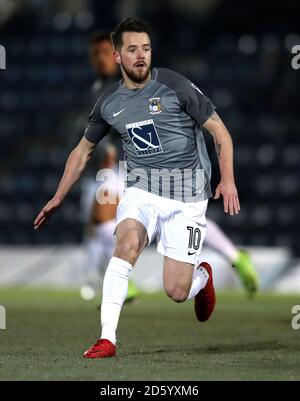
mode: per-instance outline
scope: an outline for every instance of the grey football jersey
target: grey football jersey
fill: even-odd
[[[89,117],[89,122],[84,134],[87,140],[97,144],[109,131],[111,127],[118,131],[121,137],[128,171],[127,187],[135,186],[149,192],[179,200],[189,202],[207,199],[211,196],[210,181],[211,167],[201,128],[216,108],[213,104],[191,81],[169,69],[159,68],[154,68],[151,75],[151,79],[143,88],[131,90],[125,87],[122,80],[112,85],[98,100]],[[168,191],[163,187],[168,186]]]

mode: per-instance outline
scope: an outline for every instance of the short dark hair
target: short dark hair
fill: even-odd
[[[90,38],[90,42],[89,40],[90,45],[101,42],[106,41],[112,42],[111,41],[111,37],[109,32],[107,31],[97,31],[93,33],[92,34]]]
[[[139,19],[129,18],[124,18],[115,29],[113,33],[112,31],[111,38],[112,42],[115,49],[119,48],[123,45],[122,34],[125,32],[143,32],[147,33],[150,37],[151,32],[150,27],[147,23]]]

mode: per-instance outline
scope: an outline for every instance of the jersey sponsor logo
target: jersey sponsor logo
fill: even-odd
[[[129,124],[126,124],[126,129],[131,140],[134,146],[135,150],[137,156],[142,156],[155,154],[163,152],[163,151],[158,134],[156,128],[152,119],[147,120]]]
[[[196,90],[203,95],[203,93],[195,84],[191,82],[191,86],[194,87],[192,88]]]
[[[158,97],[154,98],[150,98],[149,101],[149,106],[150,114],[158,114],[162,112],[161,103],[160,98]]]

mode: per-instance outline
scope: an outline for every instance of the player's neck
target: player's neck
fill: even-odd
[[[124,83],[123,81],[124,86],[128,89],[139,89],[145,86],[151,79],[151,70],[150,70],[148,75],[146,79],[143,82],[139,83],[133,81],[128,77],[126,73],[123,73],[123,77]]]

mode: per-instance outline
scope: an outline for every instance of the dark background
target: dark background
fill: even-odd
[[[210,0],[202,1],[109,1],[20,1],[2,2],[0,6],[0,44],[6,47],[8,68],[0,71],[0,244],[31,244],[76,243],[82,239],[82,227],[79,217],[79,204],[80,186],[76,185],[59,213],[40,233],[33,230],[33,221],[42,206],[54,194],[72,144],[78,136],[78,120],[86,117],[92,106],[89,100],[90,88],[95,78],[87,62],[87,47],[90,34],[96,29],[112,29],[125,16],[143,17],[152,25],[154,58],[153,65],[171,68],[189,77],[212,99],[233,137],[235,148],[235,171],[243,211],[233,219],[225,215],[220,202],[210,202],[208,215],[216,220],[238,244],[255,245],[288,246],[299,256],[300,252],[299,224],[300,220],[300,143],[299,94],[300,70],[291,69],[291,47],[300,43],[300,20],[296,1],[275,2]],[[206,135],[208,147],[214,164],[213,189],[218,181],[218,170],[211,140]],[[8,2],[12,5],[10,10],[5,6]]]

